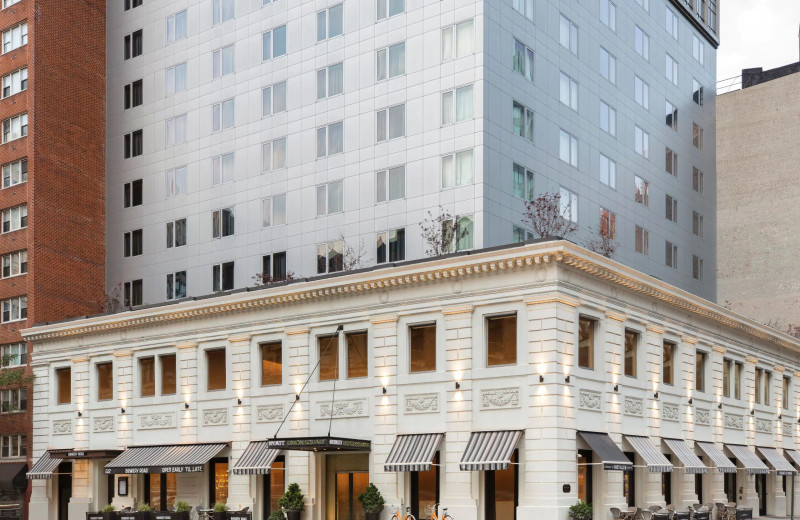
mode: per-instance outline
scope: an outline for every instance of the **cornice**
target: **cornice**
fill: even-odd
[[[384,316],[375,317],[370,320],[372,324],[377,325],[377,324],[396,323],[400,318],[396,315],[388,315]]]
[[[628,319],[626,315],[616,313],[611,311],[607,311],[605,315],[609,319],[620,322],[624,322]]]
[[[446,308],[442,310],[443,316],[451,316],[463,314],[469,314],[473,312],[474,308],[472,305],[465,305],[467,306],[462,306]]]
[[[716,353],[722,354],[724,355],[727,351],[727,349],[725,347],[717,345],[713,345],[715,346],[712,346],[712,351]]]
[[[654,325],[650,324],[652,325],[647,325],[647,331],[659,335],[663,335],[665,331],[665,329],[661,327]]]
[[[758,358],[754,356],[746,356],[745,359],[745,361],[752,364],[756,364],[758,362]]]
[[[526,305],[538,305],[550,303],[556,303],[566,305],[573,308],[577,308],[580,304],[580,301],[560,294],[556,294],[554,295],[548,295],[532,298],[524,300]]]

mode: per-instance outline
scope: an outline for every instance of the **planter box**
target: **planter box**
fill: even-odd
[[[140,512],[136,511],[134,512],[127,512],[125,513],[121,512],[117,513],[116,520],[151,520],[153,512]]]
[[[252,520],[252,513],[250,512],[245,513],[233,512],[228,512],[225,520]]]
[[[753,520],[753,508],[738,508],[736,514],[736,520]]]
[[[115,512],[103,513],[99,512],[95,513],[86,513],[86,520],[117,520],[117,514],[116,510]]]
[[[694,520],[710,520],[710,512],[695,512]]]
[[[160,511],[151,513],[151,520],[190,520],[190,512],[178,512]]]

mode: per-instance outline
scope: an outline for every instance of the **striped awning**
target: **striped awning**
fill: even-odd
[[[725,446],[744,467],[748,474],[767,474],[769,471],[768,467],[757,457],[755,453],[746,446],[734,444],[725,444]]]
[[[663,439],[669,449],[681,462],[685,469],[685,474],[703,474],[707,472],[707,468],[697,456],[689,447],[686,442],[680,439]]]
[[[436,452],[444,435],[440,433],[426,434],[398,435],[388,456],[384,468],[386,472],[425,471],[430,470]]]
[[[703,453],[710,458],[713,463],[721,473],[736,473],[737,469],[736,465],[728,459],[728,457],[713,442],[695,441],[696,445],[700,448]]]
[[[39,460],[35,463],[31,469],[25,476],[29,479],[48,479],[52,478],[52,474],[63,460],[56,458],[50,458],[50,451],[46,451]]]
[[[757,452],[761,454],[773,468],[776,471],[777,475],[791,475],[797,473],[786,458],[779,453],[776,448],[756,447]]]
[[[660,450],[652,443],[648,437],[624,435],[624,437],[631,445],[634,449],[644,460],[650,473],[655,473],[673,472],[673,466]]]
[[[460,462],[460,470],[465,471],[479,471],[502,470],[508,469],[511,458],[523,431],[511,430],[507,431],[472,432]]]
[[[105,466],[105,474],[141,474],[164,473],[181,473],[202,472],[204,465],[226,447],[226,443],[214,443],[210,444],[198,444],[176,445],[146,446],[129,448]]]
[[[800,468],[800,453],[795,450],[789,449],[785,449],[784,452],[789,458],[794,465],[798,468]]]
[[[633,464],[613,441],[607,433],[577,431],[578,435],[588,444],[593,451],[603,462],[604,466],[604,470],[627,471],[633,471]]]
[[[280,450],[272,449],[267,446],[268,441],[255,441],[250,443],[233,468],[232,473],[238,475],[261,475],[268,474],[272,464],[280,453]]]

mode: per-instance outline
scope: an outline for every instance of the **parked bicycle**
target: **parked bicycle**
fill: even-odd
[[[410,512],[410,507],[405,507],[405,513],[401,512],[403,507],[402,505],[398,508],[397,508],[391,520],[417,520]]]
[[[441,508],[441,514],[437,515],[437,511],[440,507],[440,504],[436,503],[431,506],[428,506],[427,511],[428,509],[429,517],[425,520],[453,520],[453,517],[447,513],[448,508]]]

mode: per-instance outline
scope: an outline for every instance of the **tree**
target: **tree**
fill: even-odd
[[[469,229],[458,224],[462,218],[458,215],[453,216],[441,206],[439,206],[439,214],[435,218],[429,209],[428,215],[420,224],[422,236],[426,246],[425,252],[428,257],[436,257],[453,252],[457,243],[465,238],[469,235]]]
[[[358,244],[358,249],[355,249],[346,242],[343,235],[340,232],[339,239],[343,245],[343,250],[342,271],[353,271],[367,267],[367,264],[372,261],[368,256],[364,240],[360,238]]]
[[[607,233],[600,231],[595,234],[586,244],[587,249],[604,256],[611,259],[613,255],[618,247],[618,243]]]
[[[103,302],[98,302],[98,311],[102,313],[115,313],[119,311],[123,308],[122,284],[118,283],[115,287],[106,293],[105,298]]]
[[[256,286],[270,285],[270,284],[283,282],[286,281],[291,281],[295,279],[294,271],[286,271],[285,276],[281,277],[274,277],[267,272],[255,274],[252,278]]]
[[[525,201],[525,208],[523,221],[531,227],[536,235],[541,238],[556,237],[565,238],[578,229],[576,224],[563,215],[571,213],[571,200],[562,205],[560,193],[544,193],[532,200]]]

